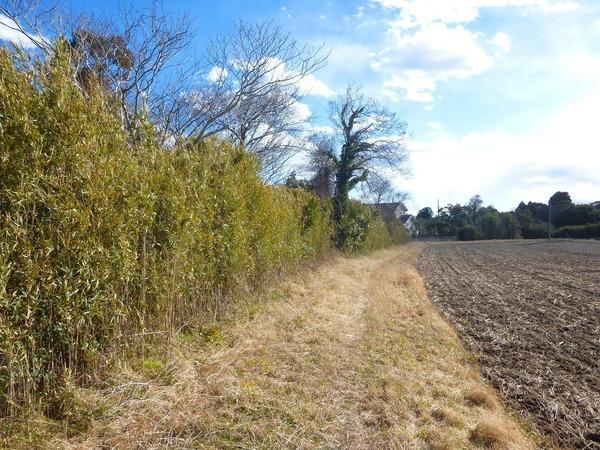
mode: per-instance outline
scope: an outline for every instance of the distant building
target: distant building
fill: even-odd
[[[381,216],[384,221],[388,221],[399,220],[402,215],[406,214],[407,209],[405,205],[401,202],[394,202],[390,203],[384,203],[370,204],[371,207],[379,212]]]
[[[418,235],[418,231],[416,228],[414,215],[406,214],[407,210],[406,206],[401,202],[394,202],[392,203],[388,203],[370,204],[371,207],[379,212],[384,221],[389,222],[397,221],[401,222],[411,235]]]
[[[399,219],[404,225],[408,232],[413,236],[418,236],[418,231],[415,222],[414,223],[415,218],[413,215],[409,214],[402,214]]]

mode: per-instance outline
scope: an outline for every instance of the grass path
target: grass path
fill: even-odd
[[[49,447],[61,448],[294,448],[451,449],[487,447],[521,449],[536,447],[507,414],[492,390],[484,384],[470,356],[465,352],[452,328],[442,319],[427,296],[424,285],[415,267],[422,248],[411,244],[358,258],[337,257],[312,270],[303,271],[280,285],[249,319],[239,320],[211,333],[212,343],[199,345],[196,339],[185,339],[152,376],[126,372],[120,385],[93,396],[99,412],[87,432],[71,438],[55,437]]]

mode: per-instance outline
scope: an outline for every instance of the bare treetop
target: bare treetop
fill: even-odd
[[[408,158],[406,150],[407,135],[406,130],[406,123],[399,120],[395,114],[374,100],[366,97],[355,87],[348,87],[345,93],[330,103],[330,118],[338,132],[338,136],[348,156],[353,158],[353,170],[367,169],[370,164],[384,164],[401,171],[405,172],[405,164]]]
[[[299,139],[306,118],[298,117],[296,106],[305,93],[300,87],[301,81],[323,66],[327,57],[323,52],[323,48],[303,45],[272,22],[249,24],[239,21],[233,28],[223,32],[209,42],[203,61],[203,74],[194,92],[189,94],[188,107],[174,124],[173,132],[186,134],[201,139],[217,134],[224,135],[259,156],[265,170],[263,174],[270,180],[290,157],[302,150]]]
[[[183,16],[166,13],[158,1],[153,1],[149,9],[140,11],[131,8],[120,10],[119,25],[112,23],[102,23],[88,18],[81,21],[73,32],[71,41],[74,51],[78,71],[92,71],[121,99],[123,106],[123,117],[125,125],[128,129],[135,128],[136,121],[142,114],[146,114],[159,125],[168,115],[168,111],[166,99],[181,88],[186,70],[177,61],[178,56],[190,46],[192,36],[189,20]]]
[[[223,32],[209,42],[202,63],[202,74],[194,91],[189,93],[192,110],[188,112],[187,121],[183,120],[178,127],[197,137],[207,137],[233,128],[231,122],[232,118],[238,119],[244,117],[243,122],[254,122],[258,119],[266,119],[270,116],[278,115],[282,109],[287,109],[303,95],[297,83],[323,66],[326,59],[321,47],[316,48],[301,44],[271,22],[252,24],[237,22],[234,28]]]

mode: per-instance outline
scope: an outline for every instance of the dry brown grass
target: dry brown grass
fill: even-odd
[[[183,335],[178,344],[148,356],[138,369],[124,368],[106,390],[86,392],[96,407],[90,430],[77,436],[57,435],[45,448],[273,448],[450,449],[486,446],[484,423],[498,424],[503,432],[493,444],[516,449],[535,448],[533,442],[514,423],[501,406],[491,409],[464,402],[468,393],[486,392],[496,404],[501,405],[483,382],[471,356],[465,352],[452,328],[442,319],[428,297],[415,265],[421,249],[412,245],[386,250],[361,258],[336,257],[315,270],[306,270],[271,291],[263,303],[249,304],[245,314],[239,313],[235,322],[216,324],[206,332]]]
[[[492,410],[497,406],[495,401],[493,392],[491,390],[484,390],[480,388],[475,388],[465,394],[465,398],[466,402],[470,404],[476,406],[480,406]]]
[[[462,427],[463,423],[462,418],[460,414],[446,407],[436,408],[432,410],[431,415],[436,420],[445,422],[448,425],[454,427]]]
[[[511,448],[511,443],[513,440],[514,429],[507,429],[505,423],[487,420],[478,424],[471,432],[470,437],[471,441],[476,445],[484,448],[503,449]]]

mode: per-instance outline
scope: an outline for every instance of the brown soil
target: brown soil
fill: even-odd
[[[420,263],[420,269],[427,283],[431,297],[446,317],[458,330],[467,348],[475,354],[482,367],[483,373],[514,407],[533,419],[541,431],[552,437],[562,448],[600,448],[600,243],[589,241],[558,241],[548,242],[514,241],[510,242],[451,243],[432,245],[426,250]]]

